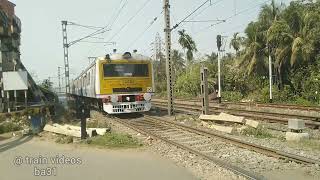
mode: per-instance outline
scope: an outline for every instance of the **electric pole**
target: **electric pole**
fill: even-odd
[[[67,95],[70,91],[69,76],[69,61],[68,50],[69,46],[67,36],[67,26],[68,22],[66,21],[62,21],[62,30],[63,40],[64,56],[65,73],[65,84],[66,90],[65,88],[66,97]]]
[[[60,72],[61,74],[60,70],[61,68],[59,65],[58,70],[58,77],[59,89],[59,93],[61,93],[61,76]]]
[[[165,36],[166,60],[166,67],[167,85],[167,90],[168,108],[168,114],[169,116],[173,115],[174,111],[173,106],[173,95],[172,76],[171,57],[171,37],[170,18],[170,7],[169,0],[163,0],[163,2],[165,26],[164,33],[165,31]]]

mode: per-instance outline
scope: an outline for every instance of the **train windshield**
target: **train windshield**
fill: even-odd
[[[148,77],[149,73],[148,66],[148,64],[104,64],[103,69],[104,67],[104,77]]]

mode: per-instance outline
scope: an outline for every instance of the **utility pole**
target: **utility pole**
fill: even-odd
[[[67,95],[70,91],[69,76],[69,61],[68,50],[69,46],[67,36],[67,26],[68,22],[66,21],[62,21],[62,30],[63,40],[64,56],[65,73],[65,84],[66,90],[65,88],[66,97]]]
[[[60,72],[61,74],[60,70],[61,68],[59,65],[58,70],[58,77],[59,89],[59,93],[61,93],[61,76]]]
[[[269,58],[268,56],[269,64],[269,103],[272,103],[272,98],[273,100],[272,95],[272,62],[271,53],[271,49],[269,46]]]
[[[164,30],[165,34],[166,60],[166,67],[167,85],[167,89],[168,109],[168,114],[169,116],[173,115],[174,111],[173,106],[173,95],[172,76],[171,57],[171,33],[172,29],[170,27],[170,7],[169,0],[163,0],[164,16],[165,24],[165,28]]]

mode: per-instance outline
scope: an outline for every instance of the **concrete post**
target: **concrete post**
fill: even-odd
[[[268,57],[269,63],[269,102],[272,103],[272,98],[273,100],[272,93],[272,61],[270,52],[271,52],[269,49],[269,59]]]
[[[201,67],[200,75],[201,81],[201,88],[202,104],[202,114],[206,114],[205,115],[209,114],[209,106],[208,89],[208,83],[207,79],[208,75],[208,69],[205,67]]]

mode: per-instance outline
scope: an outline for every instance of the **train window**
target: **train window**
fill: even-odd
[[[104,77],[148,77],[149,73],[148,64],[104,64]]]

